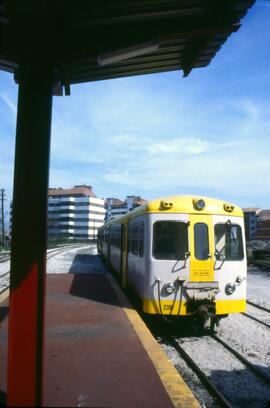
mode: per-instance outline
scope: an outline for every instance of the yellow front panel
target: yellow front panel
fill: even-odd
[[[246,301],[247,300],[243,299],[235,300],[217,300],[215,301],[216,307],[216,315],[221,314],[236,313],[245,312],[246,310]]]
[[[179,314],[179,300],[161,300],[161,304],[162,314],[169,315],[185,315],[187,314],[186,309],[186,303],[183,299],[180,312]],[[160,309],[158,300],[144,299],[143,304],[143,310],[145,313],[154,314],[160,314]]]
[[[212,216],[204,215],[190,215],[189,237],[190,259],[190,282],[209,282],[214,281],[214,236],[212,220]],[[196,223],[202,223],[207,225],[208,229],[208,234],[209,256],[207,259],[203,260],[196,259],[195,252],[194,231],[194,227]]]
[[[216,314],[219,315],[223,314],[240,313],[246,311],[246,299],[240,299],[238,300],[215,300],[216,308]],[[161,300],[162,314],[167,315],[179,315],[179,300],[174,301],[170,300]],[[154,300],[148,299],[144,299],[143,304],[143,312],[151,314],[160,314],[159,302]],[[183,300],[181,306],[180,315],[184,316],[189,314],[186,309],[187,307],[187,302]]]

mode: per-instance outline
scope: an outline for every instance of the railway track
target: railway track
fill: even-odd
[[[261,324],[270,329],[270,325],[267,323],[248,313],[243,312],[242,314],[247,317]]]
[[[215,400],[219,407],[225,407],[229,408],[235,406],[239,406],[234,401],[232,397],[232,401],[229,393],[225,393],[220,385],[218,386],[211,378],[200,366],[194,357],[192,352],[186,351],[182,344],[182,339],[170,335],[166,337],[166,342],[170,344],[176,351],[180,356],[193,371],[197,376],[203,385]],[[208,337],[210,337],[220,344],[241,362],[259,381],[263,382],[266,386],[270,386],[270,377],[265,374],[264,372],[254,365],[243,356],[236,350],[234,349],[228,344],[214,334],[213,334]],[[220,371],[222,371],[222,365],[221,363]]]
[[[236,356],[238,360],[248,368],[259,378],[265,383],[270,386],[270,376],[266,375],[265,372],[260,369],[253,364],[248,360],[241,354],[227,343],[215,334],[211,334],[211,337],[216,341],[222,345],[231,353],[235,356]]]
[[[247,304],[251,306],[252,308],[257,309],[265,313],[265,316],[260,316],[260,317],[270,318],[270,310],[262,306],[250,301],[247,301]],[[263,325],[268,328],[270,328],[270,324],[265,321],[261,320],[262,319],[257,317],[259,316],[253,316],[255,315],[245,312],[244,312],[241,314]]]
[[[242,406],[236,399],[241,397],[235,397],[239,391],[245,399],[248,395],[248,391],[245,388],[239,389],[239,383],[242,388],[247,381],[247,375],[249,384],[255,383],[260,385],[254,386],[255,397],[259,400],[264,398],[265,393],[269,391],[268,404],[270,400],[270,379],[269,375],[260,368],[252,363],[234,348],[227,343],[216,334],[210,334],[197,338],[190,336],[185,337],[185,333],[182,338],[176,334],[175,329],[170,330],[164,325],[155,324],[149,328],[166,350],[171,346],[175,353],[180,357],[199,380],[201,384],[207,391],[209,395],[213,398],[214,406],[223,407],[234,407]],[[173,357],[174,364],[180,373],[192,388],[197,388],[191,375],[186,372],[182,364],[175,363],[178,357]],[[235,389],[232,393],[224,388],[218,376],[222,375],[223,371]],[[211,367],[214,360],[207,361],[209,355],[216,356],[222,356],[227,352],[229,357],[223,357],[228,360],[224,367],[222,358]],[[202,349],[201,357],[198,359],[198,344],[201,351]],[[238,378],[238,385],[234,384],[234,378]],[[254,406],[268,406],[265,404],[259,405],[255,403]],[[262,395],[258,390],[263,387]],[[201,401],[203,406],[212,406],[208,405]],[[205,357],[203,354],[204,347],[206,350]],[[231,365],[230,369],[224,368]],[[232,359],[233,363],[229,363]]]
[[[82,245],[77,244],[73,245],[68,245],[55,248],[51,249],[47,251],[47,261],[60,254],[73,249],[79,248],[83,248],[90,245]],[[10,270],[7,271],[0,274],[0,285],[4,286],[0,289],[0,295],[6,291],[9,287],[9,278]],[[5,279],[4,283],[3,279]],[[7,261],[10,259],[6,260]]]
[[[249,304],[259,309],[270,313],[270,309],[267,308],[260,305],[249,300],[247,300],[247,304]]]
[[[67,249],[72,249],[77,247],[81,247],[83,245],[77,244],[68,244],[70,245],[65,245],[47,250],[47,260],[48,260],[54,256],[48,256],[51,254],[55,252],[56,252],[56,256],[59,253],[63,252]],[[3,263],[9,261],[11,257],[10,252],[3,255],[0,255],[0,263]],[[1,274],[0,276],[1,278]]]
[[[189,353],[188,354],[178,341],[172,336],[166,336],[166,341],[174,348],[187,364],[195,373],[201,382],[210,394],[214,397],[215,401],[219,404],[220,407],[228,408],[232,408],[231,404],[223,394],[222,394],[211,380],[194,360]]]
[[[82,245],[77,244],[73,245],[69,245],[56,248],[55,249],[51,249],[49,253],[47,251],[47,261],[56,256],[62,253],[68,251],[66,250],[70,250],[78,248],[84,248],[85,246],[89,246],[89,244],[87,245]]]
[[[10,258],[10,253],[4,253],[6,254],[1,254],[0,257],[0,263],[2,263],[8,261]]]

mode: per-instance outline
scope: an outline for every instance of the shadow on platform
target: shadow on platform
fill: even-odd
[[[74,274],[73,280],[70,289],[69,293],[74,296],[87,299],[92,301],[99,302],[116,306],[120,306],[119,302],[109,281],[104,274],[99,274],[92,273],[88,274],[82,273],[80,274]]]
[[[77,254],[74,258],[68,273],[76,274],[77,273],[86,273],[91,274],[93,273],[104,274],[108,271],[107,270],[101,259],[99,255],[95,254]]]

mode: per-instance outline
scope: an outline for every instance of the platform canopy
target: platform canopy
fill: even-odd
[[[151,73],[179,70],[183,70],[184,76],[188,75],[192,69],[207,66],[231,33],[239,28],[241,19],[255,0],[75,0],[0,0],[0,26],[1,30],[0,53],[0,68],[6,71],[15,72],[21,62],[26,60],[36,62],[37,60],[46,61],[54,67],[56,80],[62,85]]]

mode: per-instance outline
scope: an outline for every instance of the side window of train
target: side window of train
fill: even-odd
[[[118,249],[119,245],[119,234],[118,229],[116,226],[115,235],[115,245]]]
[[[144,256],[144,223],[142,220],[139,225],[139,256],[142,257]]]
[[[138,253],[138,233],[139,227],[138,229],[138,224],[134,224],[133,226],[132,224],[132,245],[131,250],[132,254],[137,255]]]
[[[119,248],[120,250],[121,246],[121,225],[118,225],[117,228],[117,248]]]
[[[215,254],[217,260],[243,260],[244,256],[243,245],[242,233],[241,226],[236,224],[226,223],[221,224],[216,224],[214,228],[215,234]]]
[[[107,243],[108,241],[110,245],[111,241],[111,227],[108,227],[106,232],[107,236]]]
[[[121,225],[113,225],[111,228],[111,244],[117,248],[120,248],[121,244]]]
[[[131,227],[132,226],[128,225],[128,252],[131,252]]]
[[[197,260],[207,260],[209,257],[209,241],[208,228],[207,224],[203,223],[196,223],[194,226],[194,240],[195,252],[195,256]]]
[[[173,221],[156,221],[153,226],[153,258],[161,260],[185,260],[185,255],[188,250],[188,232],[187,224],[183,222]]]

